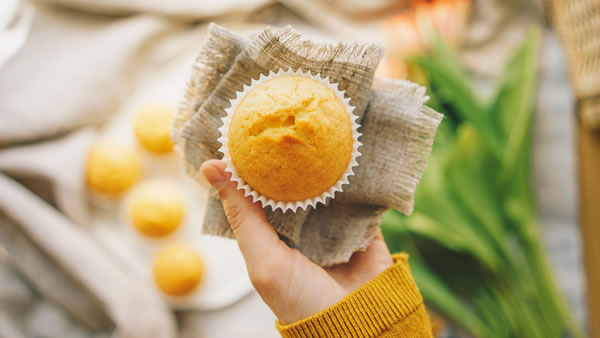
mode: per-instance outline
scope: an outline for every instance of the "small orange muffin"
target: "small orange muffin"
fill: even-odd
[[[243,180],[259,193],[271,199],[284,202],[299,201],[318,196],[335,184],[345,172],[351,159],[353,143],[351,120],[340,98],[327,86],[315,80],[299,76],[282,76],[265,81],[249,91],[235,108],[228,133],[228,143],[231,160],[237,172]]]
[[[156,238],[163,237],[172,233],[180,227],[184,219],[185,205],[183,197],[178,189],[167,181],[155,180],[145,182],[135,188],[131,196],[129,213],[131,221],[135,228],[142,234],[146,236]]]
[[[135,120],[135,124],[134,128],[136,137],[138,141],[144,148],[153,153],[158,154],[165,154],[173,151],[173,143],[170,137],[170,129],[172,121],[176,113],[175,109],[169,106],[157,105],[145,107],[138,112]]]
[[[102,141],[92,146],[88,155],[86,171],[86,178],[88,186],[97,192],[112,196],[117,196],[124,192],[136,182],[141,174],[141,165],[137,155],[135,152],[118,144],[107,141]]]
[[[204,264],[201,258],[195,250],[187,245],[182,243],[173,243],[161,248],[156,255],[153,262],[153,277],[160,290],[166,294],[172,296],[183,296],[192,292],[200,283],[204,276]]]

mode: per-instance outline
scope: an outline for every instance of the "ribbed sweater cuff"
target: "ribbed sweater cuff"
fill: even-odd
[[[409,270],[406,254],[395,254],[394,259],[395,263],[373,279],[351,293],[336,304],[312,316],[288,325],[282,325],[277,321],[277,327],[283,338],[306,337],[375,337],[405,318],[411,315],[423,302],[421,295],[416,286]]]

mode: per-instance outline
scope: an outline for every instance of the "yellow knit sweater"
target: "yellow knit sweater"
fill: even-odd
[[[428,316],[425,310],[422,297],[410,273],[407,261],[408,257],[406,254],[393,255],[395,263],[375,278],[348,295],[338,303],[312,316],[288,325],[282,325],[278,322],[277,327],[283,338],[308,337],[423,337],[432,337],[432,331]]]

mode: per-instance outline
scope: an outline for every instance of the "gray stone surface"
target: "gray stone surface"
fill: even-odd
[[[586,306],[585,297],[585,281],[582,252],[577,215],[577,188],[574,97],[570,91],[564,55],[555,33],[545,32],[540,55],[540,65],[539,92],[534,120],[534,148],[533,169],[534,186],[542,234],[557,279],[576,317],[580,322],[585,323]]]

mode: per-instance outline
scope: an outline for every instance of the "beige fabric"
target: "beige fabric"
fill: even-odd
[[[237,91],[261,74],[284,68],[300,69],[327,76],[345,91],[360,118],[363,145],[357,174],[350,179],[351,184],[328,205],[296,213],[267,210],[268,217],[275,229],[286,242],[320,265],[327,266],[347,261],[355,251],[364,249],[376,233],[379,217],[386,208],[394,207],[408,214],[412,213],[414,192],[423,172],[441,115],[422,105],[426,100],[424,88],[405,81],[382,80],[373,82],[374,71],[381,57],[381,48],[372,44],[323,44],[302,40],[301,36],[289,27],[275,30],[268,28],[249,41],[215,25],[210,25],[208,38],[194,66],[194,71],[178,117],[173,124],[172,136],[184,161],[187,173],[202,183],[198,170],[203,162],[212,158],[220,158],[217,128],[221,125],[224,110]],[[221,203],[213,196],[208,202],[203,231],[210,234],[232,237]]]
[[[479,76],[491,79],[498,76],[504,69],[506,61],[511,55],[510,54],[522,41],[523,37],[532,25],[543,25],[544,18],[541,0],[474,0],[472,5],[473,13],[460,50],[462,60],[468,69]]]
[[[183,19],[210,19],[219,16],[238,14],[247,14],[259,8],[266,6],[275,2],[275,0],[229,0],[209,1],[187,0],[171,0],[167,1],[159,0],[35,0],[40,3],[57,4],[66,7],[88,12],[98,13],[112,15],[125,15],[139,13],[149,13],[175,17]]]
[[[14,143],[47,137],[87,125],[98,125],[110,117],[129,92],[151,71],[174,56],[174,50],[181,48],[193,32],[186,26],[173,23],[166,19],[147,15],[119,18],[89,15],[81,16],[65,9],[37,9],[28,39],[22,49],[0,69],[0,147]]]
[[[65,214],[62,214],[21,185],[0,173],[0,242],[19,269],[28,277],[41,293],[61,306],[76,318],[97,330],[114,330],[113,337],[176,337],[176,327],[172,315],[155,290],[137,280],[113,258],[87,230],[89,225],[83,176],[86,154],[96,135],[90,130],[82,130],[51,142],[11,148],[0,152],[0,172],[23,177],[32,177],[52,185],[53,196],[49,196]]]
[[[112,115],[129,93],[149,75],[198,39],[205,31],[175,23],[163,18],[146,15],[114,18],[84,14],[58,8],[38,8],[29,37],[23,48],[0,69],[0,190],[0,246],[5,248],[11,260],[43,297],[58,304],[74,317],[95,330],[109,332],[116,337],[176,337],[176,326],[173,316],[154,290],[137,281],[100,243],[89,230],[84,174],[84,166],[88,148],[96,134],[91,130],[71,131],[85,126],[99,125]],[[44,200],[5,175],[36,182],[36,186],[48,187],[51,192]],[[16,327],[26,327],[28,317],[16,312],[18,308],[5,308],[0,303],[0,311],[13,312]],[[4,328],[0,322],[0,337]]]
[[[0,235],[13,239],[3,244],[10,256],[16,257],[17,264],[22,264],[30,260],[25,266],[29,275],[37,284],[40,289],[46,291],[50,297],[70,310],[78,318],[95,328],[104,328],[111,323],[116,326],[115,337],[175,337],[175,323],[164,303],[151,288],[137,282],[115,264],[89,235],[81,230],[74,229],[72,223],[26,189],[0,174],[0,213],[4,216],[0,225]],[[63,239],[62,243],[56,243],[56,238]]]

